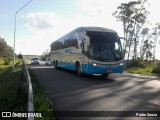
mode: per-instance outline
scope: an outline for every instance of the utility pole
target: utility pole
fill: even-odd
[[[27,3],[17,11],[15,13],[15,20],[14,33],[14,38],[13,51],[13,65],[12,70],[14,70],[15,66],[15,47],[16,33],[16,17],[18,13],[30,3],[34,0],[31,0]]]

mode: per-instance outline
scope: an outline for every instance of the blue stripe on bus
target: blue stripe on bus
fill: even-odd
[[[115,67],[109,67],[111,68],[105,67],[94,66],[91,64],[82,64],[82,72],[88,74],[98,74],[113,73],[122,73],[123,71],[123,66],[119,65],[118,65]],[[60,68],[61,66],[62,68],[71,70],[76,71],[76,64],[71,62],[60,62],[58,63]]]

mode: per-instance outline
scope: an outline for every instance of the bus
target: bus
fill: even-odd
[[[54,65],[55,69],[63,68],[66,69],[76,71],[77,75],[80,76],[83,74],[88,74],[92,75],[99,74],[103,76],[104,77],[108,76],[111,73],[122,73],[123,71],[123,63],[124,55],[120,38],[116,32],[117,31],[115,31],[111,29],[99,27],[78,27],[72,31],[55,41],[51,43],[51,49],[50,53],[53,65]]]

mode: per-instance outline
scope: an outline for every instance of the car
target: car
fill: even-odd
[[[45,61],[45,65],[52,65],[52,61],[50,57],[47,57]]]
[[[39,58],[35,58],[37,57],[31,59],[31,64],[40,64]]]

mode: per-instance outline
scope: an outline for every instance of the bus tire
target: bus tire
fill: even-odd
[[[53,62],[53,66],[55,67],[55,59]]]
[[[106,77],[110,74],[108,73],[104,74],[102,74],[102,78]]]
[[[82,72],[81,67],[79,62],[77,63],[76,64],[76,72],[78,76],[82,76],[83,75]]]
[[[58,69],[58,61],[56,61],[55,64],[55,69]]]

